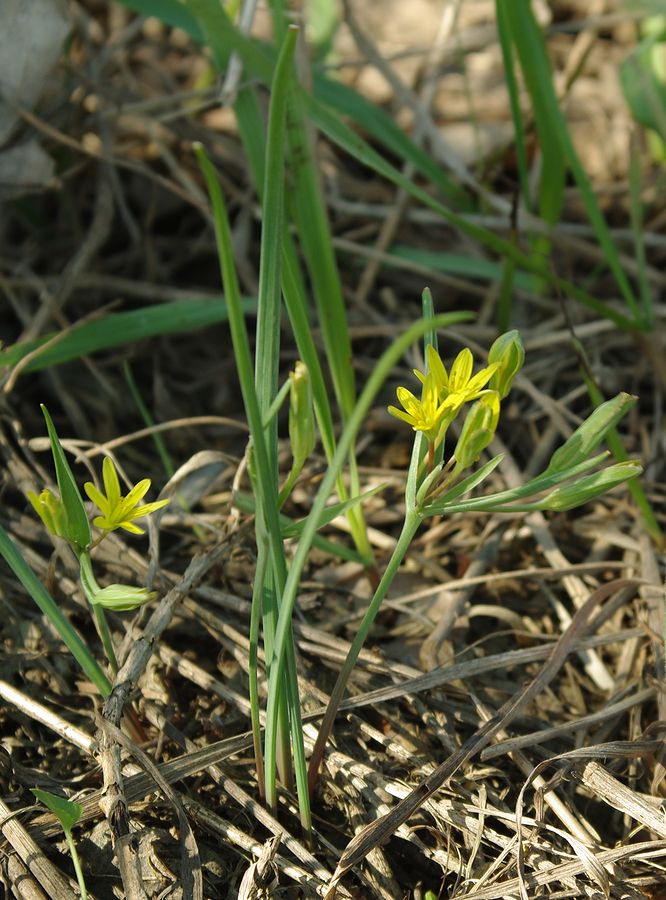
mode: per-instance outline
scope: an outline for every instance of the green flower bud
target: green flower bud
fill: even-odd
[[[595,473],[585,476],[570,484],[555,489],[539,502],[539,508],[557,511],[565,511],[576,507],[600,495],[611,488],[639,475],[642,471],[641,465],[635,460],[615,464]]]
[[[492,440],[498,423],[500,408],[500,398],[497,391],[487,391],[470,409],[465,419],[454,453],[456,464],[455,471],[459,472],[467,468],[477,461],[483,451]]]
[[[585,461],[599,445],[607,434],[636,402],[636,398],[626,393],[620,393],[615,397],[599,405],[591,414],[576,430],[561,447],[554,452],[546,470],[546,474],[563,471]]]
[[[296,362],[294,371],[289,373],[290,387],[289,432],[294,468],[300,470],[314,448],[316,440],[315,431],[315,420],[312,395],[312,387],[309,372],[305,364],[300,360]]]
[[[84,504],[70,467],[61,445],[53,423],[46,407],[42,404],[41,408],[46,422],[56,473],[57,482],[64,514],[63,518],[58,520],[58,524],[63,526],[62,536],[69,541],[78,556],[93,541],[90,526]]]
[[[119,612],[132,610],[156,598],[157,593],[144,588],[121,584],[113,584],[105,588],[100,589],[90,597],[91,603]]]
[[[93,605],[97,605],[120,612],[132,610],[152,600],[157,596],[156,592],[144,588],[121,584],[113,584],[105,588],[100,588],[95,579],[89,554],[85,552],[79,557],[81,583],[88,601]]]
[[[500,335],[495,341],[488,352],[488,364],[500,364],[490,379],[489,387],[499,393],[500,400],[504,399],[509,393],[513,380],[522,367],[525,355],[522,340],[519,331],[513,330]]]
[[[49,532],[53,535],[61,537],[67,537],[67,520],[65,507],[61,500],[54,495],[50,490],[46,489],[39,494],[39,496],[30,490],[27,494],[28,499],[36,512]]]

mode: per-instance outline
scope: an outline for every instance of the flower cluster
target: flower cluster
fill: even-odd
[[[414,373],[423,386],[420,399],[404,387],[397,387],[397,397],[403,409],[390,405],[388,411],[394,416],[408,423],[416,431],[423,432],[433,448],[439,446],[444,439],[447,429],[466,403],[476,401],[466,418],[456,450],[455,458],[459,462],[465,461],[465,468],[476,460],[492,438],[498,421],[500,401],[508,394],[512,382],[523,363],[525,353],[517,330],[499,336],[489,351],[487,365],[473,375],[473,355],[467,347],[457,355],[448,373],[439,354],[431,344],[426,349],[427,369],[425,373],[415,369]]]

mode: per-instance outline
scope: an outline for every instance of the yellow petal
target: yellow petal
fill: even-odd
[[[428,345],[426,351],[426,355],[428,367],[428,371],[432,374],[440,394],[449,388],[449,379],[443,362],[439,354],[432,345]]]
[[[449,378],[449,387],[451,391],[460,391],[466,386],[471,376],[473,365],[473,357],[469,348],[464,348],[457,356],[452,366]]]
[[[103,462],[103,479],[109,506],[110,509],[114,509],[119,503],[121,499],[120,487],[117,473],[113,462],[111,458],[107,456]]]
[[[84,484],[84,491],[92,502],[95,503],[105,516],[109,514],[110,510],[110,506],[106,498],[91,481]]]

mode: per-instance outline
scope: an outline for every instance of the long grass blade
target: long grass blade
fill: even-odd
[[[115,313],[74,327],[53,344],[58,332],[52,333],[39,338],[15,344],[0,352],[0,370],[13,367],[29,354],[33,354],[44,345],[43,350],[26,364],[24,371],[32,372],[58,365],[107,349],[127,346],[138,341],[163,335],[196,331],[214,324],[226,322],[227,314],[224,298],[207,300],[196,299],[172,302],[125,312]],[[245,299],[241,301],[243,311],[248,315],[256,310],[256,300]]]
[[[575,149],[554,89],[551,69],[543,36],[529,3],[517,3],[513,0],[498,0],[520,62],[530,96],[543,152],[553,159],[549,147],[555,146],[571,169],[581,194],[583,202],[599,243],[620,290],[634,319],[634,327],[645,327],[640,309],[622,266],[618,253],[598,204],[591,185]],[[554,207],[561,174],[557,169],[554,174],[553,196],[548,195],[546,202]],[[548,178],[548,172],[544,171],[544,178]]]

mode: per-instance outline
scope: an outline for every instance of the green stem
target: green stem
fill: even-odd
[[[114,676],[117,675],[119,667],[108,623],[104,609],[98,604],[93,604],[92,607],[99,635],[111,670]]]
[[[81,900],[87,900],[87,892],[84,877],[75,843],[70,831],[65,830],[65,836],[72,859],[81,896]]]
[[[96,601],[96,595],[100,590],[93,573],[91,559],[88,552],[80,553],[79,559],[81,583],[87,598],[92,608],[99,635],[102,642],[107,659],[114,676],[118,673],[118,665],[108,624],[103,608]]]
[[[407,513],[399,539],[377,589],[355,636],[333,690],[317,737],[309,765],[308,780],[310,792],[314,789],[325,747],[350,676],[369,631],[390,586],[422,520],[421,514],[412,510]]]

